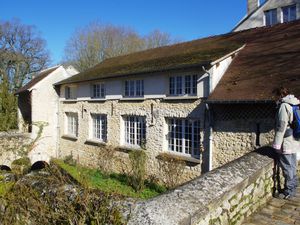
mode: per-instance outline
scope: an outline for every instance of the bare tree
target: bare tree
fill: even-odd
[[[65,57],[64,61],[74,65],[78,69],[81,71],[85,70],[91,67],[108,58],[133,52],[140,50],[143,46],[143,42],[137,34],[136,32],[129,28],[121,27],[110,25],[105,25],[95,22],[97,23],[90,23],[87,27],[76,30],[72,36],[67,43],[65,49]]]
[[[11,20],[13,21],[0,22],[0,125],[0,130],[8,130],[16,127],[17,121],[17,101],[13,93],[27,81],[31,79],[33,74],[45,68],[49,62],[49,54],[45,49],[45,42],[39,35],[33,26],[29,26],[22,24],[17,20]]]
[[[165,32],[161,32],[160,30],[154,30],[144,38],[145,42],[145,48],[147,49],[160,47],[172,44],[179,42],[179,40],[173,39],[170,34]]]
[[[108,24],[102,24],[98,22],[94,22],[85,27],[76,30],[66,44],[65,50],[64,63],[69,64],[73,64],[78,70],[83,71],[99,63],[108,58],[127,54],[138,51],[170,44],[175,42],[169,34],[156,30],[144,37],[141,37],[137,32],[130,28]]]
[[[49,54],[45,47],[45,41],[40,37],[35,28],[36,27],[21,24],[19,20],[11,20],[13,21],[0,22],[0,76],[2,80],[7,80],[11,90],[13,91],[19,88],[23,85],[25,81],[31,79],[32,74],[37,72],[46,67],[49,62]]]

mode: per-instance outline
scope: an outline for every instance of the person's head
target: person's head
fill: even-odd
[[[290,94],[290,92],[288,88],[285,87],[281,87],[277,89],[276,90],[275,92],[278,98],[282,98]]]

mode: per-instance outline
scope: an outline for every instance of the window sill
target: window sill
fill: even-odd
[[[146,99],[143,97],[124,97],[119,100],[120,101],[143,101]]]
[[[198,159],[190,156],[186,156],[178,154],[171,153],[167,152],[169,153],[161,153],[155,158],[163,160],[165,157],[168,158],[172,158],[184,161],[185,162],[187,166],[196,166],[200,164],[202,162]]]
[[[92,98],[90,99],[86,100],[89,102],[102,102],[106,101],[106,98]]]
[[[63,101],[61,102],[70,103],[75,103],[79,100],[75,99],[65,99],[60,101]]]
[[[106,146],[107,144],[108,143],[99,140],[91,139],[87,139],[84,143],[84,144],[96,146]]]
[[[168,96],[163,99],[166,100],[196,100],[200,98],[197,96],[191,96],[185,95],[183,96]]]
[[[63,135],[60,137],[68,140],[77,141],[78,139],[78,137],[71,135],[66,134],[64,135]]]
[[[132,151],[138,151],[145,150],[139,147],[133,146],[118,146],[117,148],[116,146],[116,150],[122,152],[128,153]]]

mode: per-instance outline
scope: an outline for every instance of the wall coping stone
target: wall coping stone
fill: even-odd
[[[149,200],[143,202],[139,202],[132,210],[132,214],[128,223],[129,225],[136,224],[168,225],[179,224],[194,224],[207,217],[209,211],[216,209],[221,204],[223,199],[233,196],[239,191],[237,189],[244,188],[256,180],[258,176],[266,172],[266,169],[272,168],[274,161],[272,158],[267,156],[262,153],[252,152],[244,156],[221,167],[211,171],[189,182],[166,193]],[[272,148],[267,148],[267,154],[272,152]]]

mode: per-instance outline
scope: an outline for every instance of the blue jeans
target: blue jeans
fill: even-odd
[[[282,170],[284,178],[285,178],[284,193],[284,194],[288,195],[287,194],[294,196],[296,194],[296,190],[298,185],[297,166],[297,155],[295,154],[279,154],[279,164]]]

